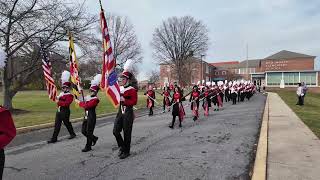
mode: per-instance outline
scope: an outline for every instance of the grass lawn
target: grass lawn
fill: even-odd
[[[297,101],[296,93],[293,91],[287,91],[284,90],[280,91],[275,91],[286,103],[300,118],[315,134],[317,136],[320,138],[320,94],[312,93],[307,93],[305,100],[304,106],[298,106],[296,105]]]
[[[13,105],[15,109],[19,109],[27,111],[26,113],[16,114],[13,115],[16,127],[22,127],[41,124],[52,122],[54,122],[56,110],[56,104],[48,99],[47,91],[22,91],[17,93],[13,100]],[[109,100],[103,92],[99,92],[100,102],[96,110],[97,115],[115,112],[118,111],[112,105]],[[85,111],[81,108],[76,108],[74,101],[71,106],[71,119],[76,118],[83,117]],[[134,107],[139,108],[144,108],[146,105],[146,96],[143,95],[144,91],[139,91],[138,104]],[[160,104],[161,102],[162,96],[156,94],[157,100]],[[4,95],[0,94],[0,104],[3,104],[3,96]]]

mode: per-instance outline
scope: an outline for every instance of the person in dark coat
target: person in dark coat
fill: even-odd
[[[0,107],[0,179],[2,179],[5,161],[5,156],[4,149],[13,139],[16,135],[16,129],[11,115],[10,111],[1,106]]]
[[[125,66],[124,71],[118,80],[121,87],[120,92],[120,103],[119,110],[115,119],[113,131],[113,135],[115,136],[119,149],[118,155],[120,159],[124,159],[130,156],[131,142],[132,130],[134,118],[133,106],[137,105],[138,97],[137,91],[138,93],[137,81],[133,74],[132,75],[133,70],[132,65],[132,60],[127,60]],[[121,131],[123,131],[123,138],[121,135]]]

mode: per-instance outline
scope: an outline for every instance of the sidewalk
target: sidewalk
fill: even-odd
[[[269,103],[269,125],[267,169],[267,180],[320,180],[320,141],[313,133],[285,103],[276,93],[268,93]]]

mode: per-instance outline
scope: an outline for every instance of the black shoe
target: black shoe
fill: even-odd
[[[122,153],[119,157],[120,159],[124,159],[130,156],[130,153]]]
[[[48,144],[52,143],[56,143],[57,141],[57,139],[49,139],[51,140],[47,141]]]
[[[67,139],[73,139],[77,136],[74,134],[73,135],[69,135],[71,136]]]
[[[180,123],[179,125],[180,129],[182,126]]]
[[[83,150],[82,148],[82,152],[87,152],[93,150],[91,149],[93,148],[89,147],[86,146]]]
[[[193,120],[196,121],[197,119],[197,117],[194,117]]]
[[[94,137],[93,141],[92,142],[92,146],[95,146],[98,139],[98,137]]]
[[[169,128],[173,129],[173,126],[169,126]]]

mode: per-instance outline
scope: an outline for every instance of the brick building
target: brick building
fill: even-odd
[[[195,84],[202,79],[206,81],[212,81],[212,75],[214,71],[215,67],[208,63],[197,58],[193,58],[187,62],[184,68],[183,68],[178,71],[183,72],[181,80],[183,82],[179,82],[182,86],[190,86],[193,84]],[[160,64],[160,86],[164,87],[163,86],[169,83],[178,82],[178,78],[177,75],[175,67],[173,64]]]
[[[245,79],[250,80],[260,85],[264,85],[267,87],[296,87],[297,83],[304,82],[310,87],[319,87],[320,72],[315,70],[315,56],[308,55],[284,50],[262,59],[255,59],[240,61],[219,62],[213,63],[208,63],[203,61],[203,76],[206,81],[212,81]],[[198,82],[200,79],[200,66],[201,64],[199,60],[195,60],[191,70],[185,73],[186,77],[190,76],[190,84]],[[177,80],[171,77],[171,72],[170,65],[160,65],[160,71],[161,77],[160,81],[162,86],[166,82],[171,82]]]

